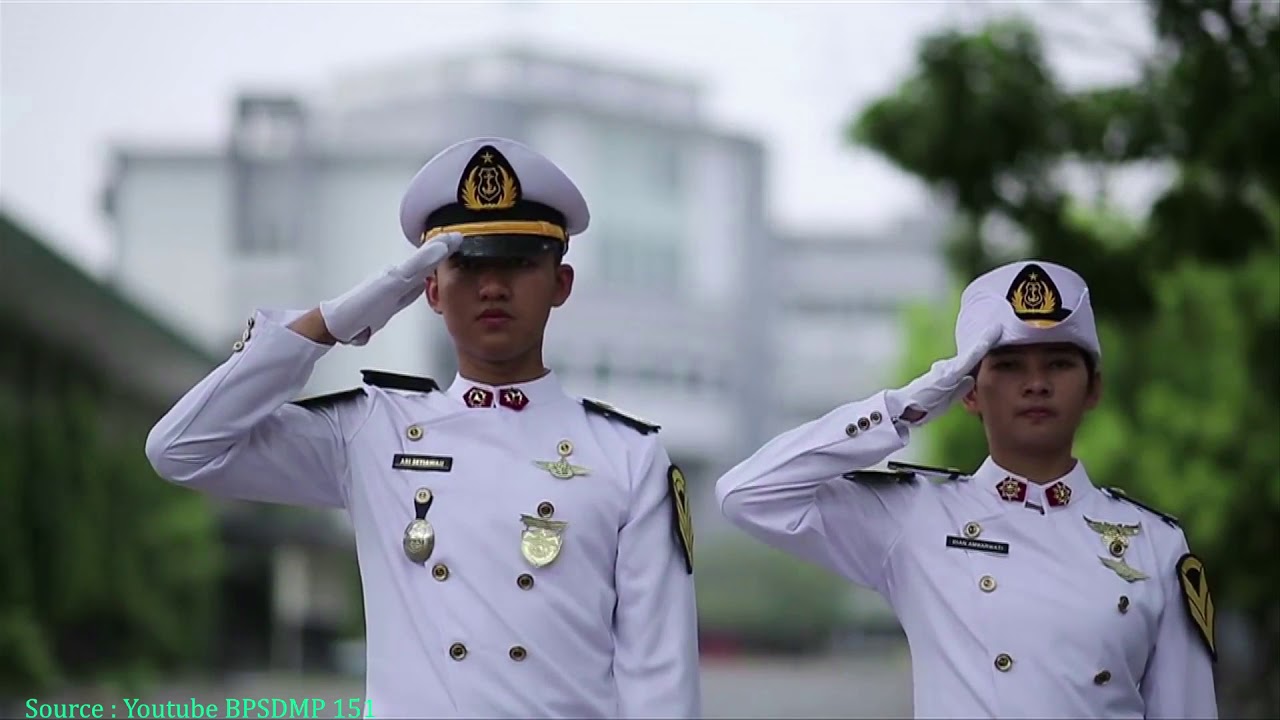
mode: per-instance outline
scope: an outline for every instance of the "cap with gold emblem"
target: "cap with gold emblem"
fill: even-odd
[[[1054,263],[1033,260],[1015,262],[996,268],[972,281],[963,292],[955,332],[958,351],[962,354],[994,323],[1004,328],[998,346],[1062,342],[1078,345],[1100,362],[1101,349],[1089,296],[1089,288],[1081,276],[1068,268]]]
[[[531,148],[509,139],[494,137],[478,137],[455,143],[429,160],[412,179],[401,202],[400,217],[403,234],[415,247],[443,233],[458,232],[465,238],[458,252],[465,257],[528,257],[551,251],[565,251],[570,237],[586,230],[590,219],[587,204],[578,188],[558,166]]]

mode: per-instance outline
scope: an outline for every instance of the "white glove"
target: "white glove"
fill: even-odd
[[[935,362],[927,372],[900,389],[886,391],[886,404],[894,420],[900,420],[912,425],[922,425],[941,416],[950,405],[968,392],[973,387],[975,380],[968,375],[981,361],[1001,336],[1003,328],[997,325],[986,330],[977,343],[965,355]],[[913,419],[900,418],[909,408],[924,415]]]
[[[425,280],[440,263],[456,252],[463,239],[460,233],[446,233],[427,241],[404,261],[369,279],[337,298],[322,302],[319,308],[328,332],[340,342],[359,346],[366,344],[372,335],[384,327],[394,315],[410,305],[423,293]]]

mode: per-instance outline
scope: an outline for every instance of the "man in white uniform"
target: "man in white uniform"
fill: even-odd
[[[1094,485],[1071,450],[1081,418],[1099,401],[1101,352],[1086,284],[1073,270],[1046,262],[1016,262],[979,277],[964,290],[955,335],[958,353],[901,389],[885,390],[778,436],[717,481],[716,493],[726,517],[753,537],[879,592],[892,605],[910,641],[916,715],[921,717],[1215,718],[1213,609],[1203,566],[1191,553],[1176,520]],[[890,462],[889,472],[865,470],[906,446],[911,428],[935,419],[956,399],[985,425],[990,456],[973,475]]]
[[[189,392],[152,428],[146,454],[160,476],[193,489],[237,499],[346,509],[355,528],[365,601],[367,634],[367,711],[374,717],[700,717],[700,700],[690,525],[682,475],[658,440],[658,428],[598,402],[569,396],[542,362],[543,335],[550,312],[569,298],[574,270],[561,261],[570,237],[586,230],[589,210],[578,189],[555,164],[526,146],[501,138],[476,138],[451,146],[429,161],[412,180],[401,206],[401,228],[416,249],[405,261],[307,312],[256,311],[229,359]],[[449,327],[460,371],[446,390],[429,378],[365,371],[362,385],[346,392],[297,401],[315,363],[338,343],[362,346],[397,312],[423,296]]]

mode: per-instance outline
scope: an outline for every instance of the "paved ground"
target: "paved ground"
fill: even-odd
[[[905,648],[896,648],[840,658],[709,660],[703,664],[704,714],[709,718],[905,718],[911,717],[910,668]],[[199,682],[156,689],[142,700],[147,703],[215,699],[231,697],[360,697],[363,683],[355,677],[256,676],[231,677],[221,682]],[[99,699],[99,693],[80,693],[57,700],[83,702]],[[3,716],[30,717],[24,706]],[[117,706],[116,718],[130,717],[123,706]],[[321,717],[336,717],[330,707]],[[108,705],[104,717],[112,716]]]

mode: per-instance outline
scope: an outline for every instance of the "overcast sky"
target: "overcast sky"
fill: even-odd
[[[1074,85],[1113,81],[1133,75],[1135,56],[1150,45],[1142,6],[1132,1],[1047,0],[1024,2],[668,3],[372,3],[20,3],[3,0],[0,9],[0,203],[73,258],[98,271],[110,257],[109,239],[97,205],[112,142],[207,146],[221,142],[228,128],[232,98],[243,89],[294,90],[322,86],[338,71],[449,52],[512,38],[564,54],[689,77],[706,86],[708,115],[717,124],[760,137],[770,152],[769,213],[785,228],[823,230],[874,227],[927,202],[920,186],[872,155],[843,143],[842,126],[857,107],[895,87],[912,66],[916,44],[923,34],[948,25],[972,25],[991,15],[1021,11],[1047,30],[1051,57],[1061,75]]]

